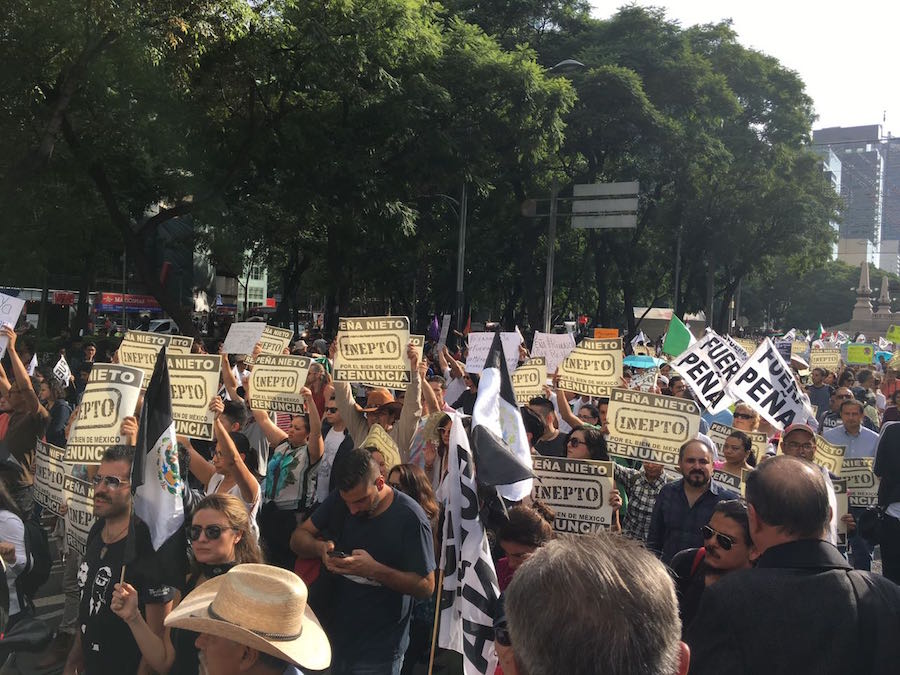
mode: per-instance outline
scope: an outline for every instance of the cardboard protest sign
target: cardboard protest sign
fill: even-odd
[[[714,422],[710,424],[710,429],[707,434],[717,446],[720,452],[723,452],[723,446],[725,441],[735,429],[733,427],[719,423]],[[752,445],[752,451],[758,461],[765,457],[768,447],[768,440],[766,434],[759,432],[750,432],[740,430],[750,438]]]
[[[417,353],[419,365],[422,363],[424,356],[424,352],[425,336],[423,335],[410,334],[409,339],[409,343]],[[406,350],[404,350],[404,357],[406,354]],[[409,367],[411,370],[411,363]],[[409,362],[408,358],[406,362]]]
[[[541,500],[555,511],[554,530],[563,533],[590,534],[609,527],[612,521],[612,508],[608,503],[610,493],[614,487],[614,471],[612,462],[607,462],[535,456],[533,460],[534,479],[532,498]]]
[[[126,445],[127,439],[120,435],[120,427],[125,417],[134,415],[143,380],[143,372],[136,368],[115,364],[94,364],[68,439],[65,457],[66,462],[85,464],[99,464],[103,453],[110,445]]]
[[[177,335],[172,335],[168,337],[167,355],[186,355],[190,354],[194,343],[193,337]]]
[[[494,337],[494,332],[474,332],[467,336],[468,352],[465,367],[466,373],[481,373]],[[505,359],[509,373],[514,372],[518,363],[519,349],[522,339],[520,332],[501,332],[501,339]]]
[[[742,348],[747,355],[748,358],[755,352],[758,347],[758,343],[754,340],[743,338],[732,338],[734,342]]]
[[[405,353],[410,339],[408,317],[362,317],[362,318],[339,318],[333,376],[335,381],[357,382],[373,386],[397,389],[406,387],[410,380],[410,365]]]
[[[37,440],[35,451],[34,500],[44,508],[57,515],[61,515],[61,505],[64,499],[63,488],[67,469],[64,463],[65,449]]]
[[[609,431],[607,446],[610,455],[659,463],[672,467],[678,467],[678,450],[683,443],[698,436],[700,424],[700,409],[693,400],[616,388],[612,390],[607,416]]]
[[[15,328],[23,308],[25,304],[25,300],[0,293],[0,328],[4,325],[8,325]],[[0,336],[0,358],[4,358],[8,344],[8,338]]]
[[[671,365],[685,380],[704,407],[715,413],[728,406],[731,402],[727,389],[727,385],[741,367],[741,363],[729,344],[712,330],[707,330],[704,336],[674,360]]]
[[[846,458],[842,460],[841,477],[847,480],[848,501],[850,506],[866,508],[877,504],[877,495],[879,484],[879,480],[872,471],[874,458]]]
[[[177,434],[182,434],[191,438],[206,440],[214,440],[214,431],[215,413],[209,410],[209,403],[218,391],[221,366],[221,357],[211,355],[167,355],[173,416]]]
[[[222,351],[227,354],[242,354],[247,355],[252,354],[255,347],[261,340],[266,324],[259,322],[236,322],[230,327],[222,348]]]
[[[655,356],[655,354],[651,354],[650,348],[644,345],[637,345],[632,348],[634,356],[635,355]]]
[[[652,390],[657,384],[659,369],[655,367],[638,372],[634,374],[628,388],[646,392]]]
[[[445,346],[449,332],[451,320],[451,315],[447,314],[444,314],[441,323],[439,339],[437,345],[437,349],[441,349]]]
[[[69,366],[65,358],[61,356],[53,370],[53,375],[58,382],[64,387],[68,386],[72,377],[72,374]]]
[[[67,511],[65,516],[66,530],[66,546],[81,555],[85,554],[88,535],[95,521],[93,510],[93,484],[66,474],[64,478],[63,495],[67,505]]]
[[[778,429],[782,429],[794,422],[805,422],[811,412],[807,408],[801,395],[799,387],[785,361],[777,351],[771,341],[767,338],[740,368],[728,384],[729,394],[733,399],[745,402]]]
[[[547,379],[547,371],[544,357],[534,357],[519,367],[511,375],[512,382],[517,404],[521,406],[527,405],[531,399],[542,395],[544,385]]]
[[[597,327],[593,329],[593,339],[613,339],[619,337],[619,330],[615,328],[607,328]]]
[[[144,383],[148,384],[156,363],[157,357],[161,349],[169,344],[169,336],[157,333],[129,330],[125,335],[119,347],[118,353],[119,363],[122,365],[140,369],[144,376]]]
[[[832,372],[836,372],[840,369],[841,361],[841,349],[812,349],[810,352],[810,357],[809,361],[810,369],[819,368],[823,368],[827,371]]]
[[[807,341],[796,340],[791,343],[791,356],[804,356],[809,350],[809,346]]]
[[[556,334],[535,332],[531,351],[531,355],[535,357],[539,356],[545,359],[548,375],[556,373],[561,363],[575,348],[575,340],[571,333]]]
[[[621,386],[623,364],[622,339],[593,339],[585,338],[562,362],[557,371],[559,376],[558,389],[590,396],[608,397],[613,388]]]
[[[712,480],[716,482],[721,486],[738,494],[742,494],[743,490],[743,484],[742,477],[736,476],[721,469],[715,469],[712,473]]]
[[[837,523],[837,546],[847,546],[847,524],[842,521],[843,516],[847,515],[849,504],[847,482],[846,478],[831,479],[834,490],[836,499],[836,512],[835,516]]]
[[[827,441],[820,435],[815,435],[816,449],[815,454],[813,459],[814,463],[826,469],[836,476],[841,476],[842,470],[842,464],[844,457],[846,447],[832,444]]]
[[[305,357],[286,355],[259,355],[250,378],[250,401],[252,409],[259,410],[285,412],[299,414],[304,412],[304,400],[299,390],[305,385],[311,359]]]
[[[294,334],[292,329],[283,328],[267,325],[265,325],[259,343],[263,354],[283,355],[284,349],[289,346]]]
[[[874,346],[870,344],[849,344],[847,347],[847,363],[851,365],[867,365],[872,364],[875,352]]]
[[[748,353],[745,347],[748,346],[746,341],[739,338],[735,338],[726,334],[727,335],[721,336],[729,345],[741,364],[743,364],[755,350],[755,342],[754,345],[754,349]]]
[[[896,344],[900,344],[900,326],[896,325],[891,325],[888,330],[885,337],[890,342]]]

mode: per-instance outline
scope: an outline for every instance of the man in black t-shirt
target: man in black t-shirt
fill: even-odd
[[[541,439],[534,443],[534,449],[541,455],[555,457],[566,457],[567,449],[568,435],[559,431],[554,406],[550,400],[542,396],[533,398],[528,402],[528,407],[540,416],[545,425],[545,432]]]
[[[377,465],[365,449],[353,449],[338,468],[337,491],[330,494],[309,519],[296,529],[290,546],[300,558],[321,558],[325,567],[336,576],[329,600],[330,617],[320,616],[333,646],[332,675],[350,675],[359,671],[399,675],[408,642],[408,629],[414,599],[430,598],[434,590],[435,561],[431,526],[422,508],[409,497],[387,485]],[[317,539],[320,533],[328,539]]]
[[[174,587],[163,583],[152,561],[153,550],[148,527],[133,514],[130,481],[133,449],[125,446],[113,446],[106,451],[94,479],[94,512],[98,519],[88,535],[86,550],[78,575],[80,594],[78,630],[64,670],[64,675],[74,674],[101,675],[107,673],[137,673],[141,662],[141,653],[128,626],[112,612],[109,606],[114,586],[121,578],[122,566],[125,565],[125,580],[138,590],[140,606],[148,624],[158,635],[162,635],[165,615],[174,596]]]

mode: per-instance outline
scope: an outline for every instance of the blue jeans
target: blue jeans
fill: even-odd
[[[873,558],[874,547],[862,537],[857,534],[850,534],[847,539],[850,548],[849,561],[855,569],[867,571],[871,571],[871,565]],[[849,512],[857,522],[866,509],[862,507],[850,507]]]

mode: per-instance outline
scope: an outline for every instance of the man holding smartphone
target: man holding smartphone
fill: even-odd
[[[321,558],[326,569],[338,576],[331,589],[332,618],[324,626],[333,646],[332,675],[361,675],[372,673],[399,675],[408,642],[408,628],[414,599],[429,598],[433,592],[435,563],[431,528],[427,517],[419,505],[406,495],[389,487],[366,449],[353,449],[337,468],[337,487],[313,514],[295,530],[291,540],[291,548],[301,558]],[[343,522],[339,532],[331,532],[336,541],[318,539],[317,535],[335,521]]]

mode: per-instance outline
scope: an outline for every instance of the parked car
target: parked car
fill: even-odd
[[[152,332],[166,334],[174,334],[176,335],[180,333],[178,326],[172,319],[157,319],[151,321],[149,325],[149,331]]]

